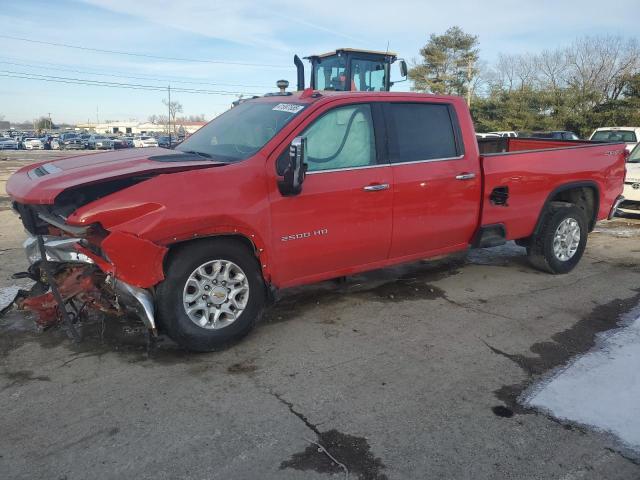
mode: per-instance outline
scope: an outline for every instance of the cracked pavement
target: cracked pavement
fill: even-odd
[[[302,479],[345,478],[345,472],[317,444],[347,468],[351,479],[455,478],[460,479],[639,479],[639,460],[619,453],[615,441],[607,434],[560,422],[517,405],[517,394],[530,384],[589,347],[596,332],[615,327],[618,316],[640,302],[640,220],[618,219],[600,225],[590,238],[586,255],[575,271],[562,277],[537,272],[527,265],[523,249],[512,244],[459,257],[398,267],[288,291],[249,337],[233,347],[211,354],[186,354],[165,339],[147,356],[144,339],[130,323],[106,320],[103,332],[99,323],[88,324],[84,343],[75,346],[60,328],[37,334],[26,315],[12,310],[0,320],[0,468],[3,479],[49,479],[120,478],[161,479]],[[24,235],[16,217],[9,210],[0,210],[0,289],[14,284],[9,275],[27,266],[19,245]],[[0,159],[0,184],[11,168]],[[634,234],[623,238],[615,233],[622,228]]]

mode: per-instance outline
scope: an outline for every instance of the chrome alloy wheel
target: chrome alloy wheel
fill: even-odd
[[[554,254],[559,261],[567,261],[573,257],[578,249],[581,236],[580,224],[573,218],[565,218],[558,226],[554,235],[553,244],[553,248]]]
[[[234,263],[226,260],[214,260],[203,264],[193,271],[186,282],[183,291],[183,303],[185,311],[190,319],[197,325],[206,329],[220,329],[228,326],[240,317],[247,305],[249,297],[249,284],[246,275],[240,267]]]

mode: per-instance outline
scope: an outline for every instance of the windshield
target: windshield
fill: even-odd
[[[598,141],[620,142],[624,142],[633,143],[637,142],[636,136],[634,132],[629,130],[602,130],[594,133],[591,140]]]
[[[224,113],[199,130],[178,146],[176,150],[188,153],[196,153],[217,160],[228,162],[243,160],[255,154],[304,108],[304,105],[292,103],[268,103],[248,101],[240,104]]]

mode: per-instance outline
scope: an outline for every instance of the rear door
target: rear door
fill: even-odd
[[[446,103],[386,103],[385,108],[386,125],[389,131],[389,145],[394,185],[392,243],[390,257],[399,257],[455,250],[471,242],[478,222],[481,199],[481,176],[479,160],[473,153],[465,153],[460,129],[454,107]]]
[[[308,170],[301,194],[284,198],[276,189],[271,198],[272,226],[275,263],[274,276],[277,285],[283,286],[305,280],[310,281],[350,269],[357,269],[364,265],[387,259],[391,240],[392,188],[391,170],[376,139],[373,117],[380,107],[360,103],[335,107],[309,122],[296,133],[307,138],[307,158]],[[286,155],[293,135],[278,155]]]

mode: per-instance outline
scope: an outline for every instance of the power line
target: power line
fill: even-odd
[[[221,83],[203,82],[184,80],[179,80],[168,77],[136,76],[84,70],[80,70],[65,68],[60,68],[64,65],[48,62],[39,62],[39,65],[24,63],[5,61],[0,60],[0,64],[54,70],[73,73],[79,73],[84,74],[104,76],[116,78],[124,78],[141,80],[187,84],[202,85],[239,87],[254,88],[270,88],[272,87],[261,85],[234,84],[232,83]],[[8,57],[0,57],[1,58],[10,58]]]
[[[19,78],[31,80],[36,80],[60,83],[84,85],[87,86],[98,86],[114,88],[120,88],[136,90],[159,91],[165,91],[166,87],[160,86],[107,81],[55,76],[5,70],[0,70],[0,76],[12,78]],[[244,92],[215,90],[180,88],[174,88],[174,91],[185,93],[205,94],[214,95],[236,95],[240,94],[251,95],[250,93]]]
[[[282,65],[257,63],[216,60],[197,59],[180,57],[172,57],[155,55],[114,50],[101,49],[61,43],[49,42],[0,34],[0,38],[4,38],[38,44],[45,45],[54,46],[101,53],[122,55],[163,60],[179,61],[186,62],[231,65],[257,67],[284,68],[291,68],[288,66]]]

